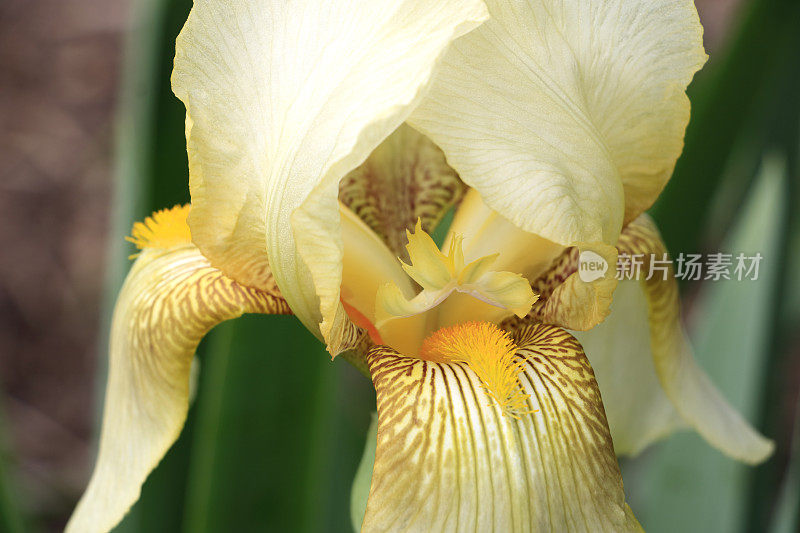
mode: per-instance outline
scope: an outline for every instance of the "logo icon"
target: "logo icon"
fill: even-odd
[[[585,250],[580,252],[578,271],[579,277],[583,282],[590,283],[604,276],[608,269],[608,263],[602,256],[590,250]]]

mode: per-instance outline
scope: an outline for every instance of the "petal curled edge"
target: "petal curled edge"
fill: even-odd
[[[659,273],[640,281],[647,301],[650,343],[655,369],[664,391],[682,418],[711,444],[732,458],[751,464],[762,463],[774,450],[773,442],[759,434],[724,398],[695,360],[688,340],[681,323],[679,294],[677,282],[671,267],[665,277]],[[666,248],[655,225],[646,215],[642,215],[625,229],[617,245],[620,254],[642,254],[644,258],[641,274],[644,279],[649,271],[649,261],[652,256],[659,260],[667,256]]]
[[[378,420],[377,446],[370,493],[361,531],[640,531],[640,526],[625,502],[621,478],[597,386],[589,364],[575,338],[559,328],[540,324],[514,332],[518,358],[524,361],[520,381],[529,398],[529,407],[539,411],[517,420],[505,415],[483,390],[480,380],[467,365],[457,363],[439,364],[402,356],[385,347],[374,347],[367,357],[377,394]]]
[[[487,204],[523,229],[563,245],[599,241],[614,245],[624,224],[650,206],[665,185],[683,146],[683,134],[690,115],[685,89],[706,58],[702,45],[702,29],[692,0],[489,0],[490,21],[452,44],[428,96],[408,121],[440,146],[463,181],[480,192]]]
[[[177,438],[185,421],[189,400],[190,369],[195,350],[202,337],[216,324],[249,312],[279,314],[289,313],[289,307],[277,292],[269,292],[242,286],[212,267],[194,246],[189,244],[170,249],[146,249],[140,254],[128,275],[119,295],[113,315],[110,343],[109,373],[98,456],[91,480],[66,528],[67,533],[105,532],[114,527],[138,498],[143,482]]]
[[[535,305],[528,316],[544,323],[558,325],[568,329],[582,331],[589,330],[604,320],[609,314],[613,294],[618,282],[615,276],[617,257],[617,252],[614,247],[598,243],[582,243],[570,248],[558,258],[547,272],[532,284],[533,289],[541,295],[541,302]],[[588,255],[606,267],[600,275],[594,279],[585,276],[594,272],[581,273],[584,254]]]
[[[488,16],[481,0],[347,0],[339,2],[319,0],[298,4],[263,0],[256,2],[205,1],[197,1],[178,39],[172,89],[187,106],[187,135],[193,208],[190,225],[197,244],[213,263],[235,278],[247,275],[245,262],[228,264],[228,257],[250,257],[266,249],[269,265],[284,297],[305,326],[325,339],[334,356],[345,344],[343,336],[349,322],[339,300],[343,255],[337,199],[340,179],[363,162],[376,147],[400,125],[427,90],[432,73],[450,42],[480,24]]]
[[[554,260],[546,272],[531,283],[532,289],[539,297],[526,317],[522,318],[510,318],[503,323],[507,329],[519,328],[527,324],[539,323],[550,324],[577,331],[589,330],[606,319],[610,312],[613,294],[618,282],[615,276],[615,267],[617,260],[617,250],[612,246],[597,242],[598,243],[582,243],[568,248]],[[585,253],[606,267],[601,276],[595,271],[595,276],[583,278],[579,269]]]

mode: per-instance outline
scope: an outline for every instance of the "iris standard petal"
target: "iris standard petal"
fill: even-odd
[[[204,335],[216,324],[249,312],[279,314],[289,313],[289,307],[275,290],[268,291],[242,286],[212,267],[193,244],[172,241],[169,248],[146,247],[135,261],[120,292],[113,315],[109,352],[109,373],[97,462],[90,482],[67,526],[68,533],[105,532],[115,526],[138,498],[142,484],[177,438],[184,424],[189,404],[190,369],[196,347]],[[271,285],[268,277],[263,285]]]
[[[623,225],[651,205],[667,181],[681,150],[690,107],[684,90],[706,58],[702,45],[702,29],[692,0],[489,0],[490,21],[452,44],[428,96],[408,121],[440,146],[463,181],[480,192],[487,204],[523,229],[563,245],[598,241],[614,245]]]
[[[775,445],[756,431],[724,398],[695,360],[681,322],[678,286],[671,267],[665,277],[659,272],[649,277],[650,258],[662,259],[668,257],[665,246],[653,222],[644,214],[626,227],[617,245],[620,254],[634,255],[641,254],[645,261],[640,273],[641,284],[646,300],[652,358],[659,381],[664,391],[682,418],[711,444],[731,457],[752,464],[763,462],[772,452]],[[639,357],[648,355],[631,353],[629,357]]]
[[[356,0],[291,3],[274,1],[232,2],[197,0],[177,42],[173,89],[187,107],[187,144],[189,152],[190,184],[195,209],[190,220],[197,246],[217,265],[236,279],[251,279],[254,260],[263,267],[263,251],[284,297],[307,328],[323,337],[334,355],[344,347],[343,332],[349,322],[340,303],[342,250],[337,199],[340,179],[363,162],[373,150],[400,125],[427,90],[431,75],[451,41],[479,25],[487,16],[484,4],[478,0]]]
[[[370,491],[362,531],[635,531],[641,528],[625,502],[621,478],[594,375],[576,339],[559,328],[542,324],[524,328],[514,334],[517,359],[523,367],[519,379],[531,409],[539,410],[516,419],[504,413],[489,395],[475,372],[465,363],[437,363],[404,357],[385,347],[374,347],[367,357],[377,393],[378,425],[376,453]]]

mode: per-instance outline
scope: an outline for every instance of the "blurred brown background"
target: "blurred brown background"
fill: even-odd
[[[95,391],[96,341],[108,220],[113,134],[113,118],[119,81],[122,43],[128,2],[124,0],[4,0],[0,5],[0,173],[0,387],[3,391],[2,408],[16,468],[9,474],[26,494],[18,498],[34,515],[64,515],[85,482]]]
[[[0,413],[7,431],[6,453],[12,460],[9,476],[22,493],[16,499],[25,506],[25,511],[55,529],[62,524],[86,482],[91,455],[92,424],[95,414],[97,358],[105,355],[98,347],[98,325],[103,285],[112,178],[115,106],[120,82],[123,43],[130,0],[5,0],[0,3],[0,188],[0,385]],[[733,0],[698,0],[710,53],[720,45],[737,3]]]

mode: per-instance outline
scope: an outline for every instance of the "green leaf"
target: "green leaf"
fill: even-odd
[[[373,413],[371,421],[366,438],[363,455],[357,469],[351,491],[351,502],[350,507],[352,528],[355,532],[359,532],[365,515],[370,488],[377,443],[377,414]]]
[[[697,228],[708,228],[713,214],[709,208],[718,192],[727,190],[736,208],[746,193],[750,179],[759,164],[761,154],[768,141],[768,134],[773,126],[769,121],[777,105],[776,91],[784,82],[786,55],[794,62],[796,49],[790,41],[797,33],[797,23],[800,4],[794,0],[756,0],[742,4],[738,26],[733,33],[734,37],[727,48],[712,55],[707,65],[696,77],[689,90],[692,107],[692,117],[686,132],[684,150],[671,179],[652,211],[653,215],[670,250],[687,252],[700,250],[707,235]],[[720,227],[727,228],[731,221],[730,217]]]
[[[108,335],[114,302],[130,265],[131,245],[124,240],[135,220],[140,220],[154,210],[188,201],[186,155],[183,137],[183,108],[171,93],[169,79],[174,49],[174,40],[191,7],[191,0],[140,0],[132,5],[131,28],[125,47],[120,104],[117,120],[112,217],[108,254],[108,266],[103,316],[99,346],[98,390],[96,436],[99,430],[103,392],[106,384]],[[180,526],[192,429],[192,411],[179,439],[144,485],[141,499],[114,531],[121,532],[173,532]],[[163,142],[166,134],[176,139],[172,142]]]
[[[15,492],[11,488],[9,473],[6,467],[11,461],[5,431],[5,422],[1,408],[0,410],[0,530],[9,533],[20,533],[24,531],[22,515],[19,510],[17,498]]]
[[[288,531],[343,531],[349,523],[349,503],[346,490],[356,468],[362,434],[368,421],[372,393],[370,383],[342,359],[331,362],[323,347],[294,317],[250,316],[217,326],[209,342],[195,408],[197,420],[183,530],[190,533],[263,530]]]

